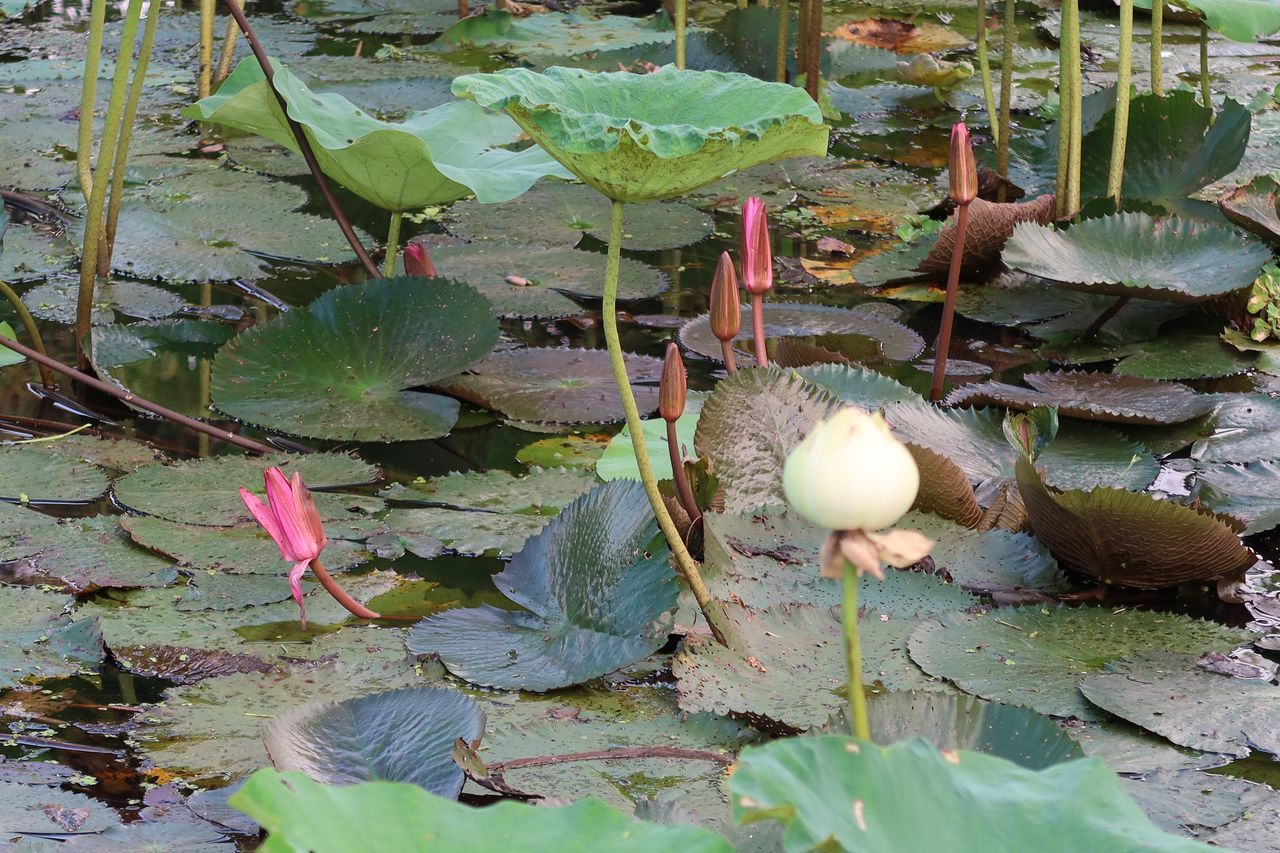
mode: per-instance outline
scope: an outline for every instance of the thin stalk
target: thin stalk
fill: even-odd
[[[372,278],[381,278],[381,272],[368,254],[341,208],[316,160],[314,153],[301,127],[288,114],[287,102],[273,84],[274,69],[261,43],[257,38],[237,0],[224,0],[229,12],[237,22],[275,95],[285,115],[300,151],[334,218],[361,264]]]
[[[1016,40],[1016,0],[1006,0],[1003,23],[1001,83],[997,140],[997,173],[1003,177],[1008,178],[1009,155],[1012,131],[1011,116],[1011,108],[1014,83],[1013,79],[1014,51]],[[1002,183],[998,193],[998,201],[1005,201],[1006,188]]]
[[[1071,96],[1071,80],[1065,48],[1060,41],[1058,84],[1059,104],[1057,151],[1057,163],[1054,188],[1055,196],[1055,213],[1057,218],[1062,218],[1066,215],[1067,195],[1067,177],[1069,168],[1070,148],[1071,107],[1073,100]]]
[[[133,77],[125,104],[120,139],[111,176],[110,199],[108,203],[105,229],[106,251],[100,251],[98,274],[104,276],[108,274],[113,253],[134,123],[142,94],[153,48],[162,6],[154,2],[148,6],[148,14],[133,72]]]
[[[666,421],[666,432],[669,455],[673,472],[673,480],[680,503],[694,525],[702,518],[702,513],[698,505],[684,467],[682,455],[674,421]]]
[[[859,577],[852,563],[845,559],[843,577],[843,612],[844,634],[848,677],[847,694],[851,727],[854,737],[866,741],[870,741],[870,733],[863,682],[862,661],[858,622],[858,597]]]
[[[801,35],[807,41],[805,69],[806,90],[815,103],[820,103],[821,49],[823,18],[823,0],[810,0],[810,12],[807,22],[807,28]]]
[[[75,328],[75,342],[81,366],[88,367],[88,361],[83,349],[84,342],[90,330],[92,309],[98,271],[99,254],[104,234],[104,209],[122,123],[122,109],[129,80],[129,70],[142,5],[141,0],[129,0],[117,53],[116,68],[92,181],[92,187],[86,211]]]
[[[999,142],[999,129],[997,117],[997,105],[995,99],[993,83],[988,50],[986,0],[977,0],[976,50],[989,126],[994,139]]]
[[[470,15],[470,11],[469,0],[458,0],[457,5],[457,14],[459,19],[465,18]]]
[[[1081,336],[1082,340],[1092,340],[1105,324],[1113,318],[1130,300],[1130,296],[1120,296],[1091,323]]]
[[[18,315],[23,326],[35,349],[42,355],[47,356],[47,351],[40,332],[34,318],[22,300],[6,281],[0,280],[0,293],[7,299]],[[50,390],[54,387],[53,374],[49,367],[42,363],[36,362],[40,374],[42,386]]]
[[[940,401],[945,384],[945,372],[951,339],[964,247],[968,224],[969,205],[964,204],[957,207],[956,220],[956,230],[950,263],[948,280],[944,303],[942,320],[936,345],[933,371],[929,399],[935,402]]]
[[[384,277],[393,277],[395,273],[396,261],[399,248],[399,241],[403,215],[401,211],[392,211],[386,242],[386,255],[384,260],[383,273]]]
[[[675,64],[678,70],[683,70],[686,66],[686,36],[687,14],[687,0],[676,0],[674,5],[675,11],[674,21],[675,33]]]
[[[790,4],[789,0],[779,0],[778,8],[779,12],[777,25],[778,35],[775,57],[775,82],[785,83],[787,74],[789,37],[789,12]]]
[[[88,203],[92,190],[92,173],[93,119],[105,22],[106,0],[93,0],[90,15],[90,26],[82,82],[76,158],[78,176],[83,197]]]
[[[747,8],[748,4],[748,0],[737,0],[737,6],[739,9],[743,9]]]
[[[753,326],[754,346],[756,360],[759,367],[768,367],[768,360],[764,322],[763,294],[751,294],[751,310]]]
[[[219,429],[161,406],[73,368],[16,341],[0,336],[0,345],[19,353],[37,363],[41,364],[86,386],[185,427],[260,454],[272,454],[276,452],[273,448],[226,430]]]
[[[1080,25],[1079,0],[1068,0],[1064,4],[1063,29],[1064,47],[1071,79],[1071,115],[1069,139],[1070,144],[1067,180],[1067,214],[1073,216],[1079,211],[1081,198],[1082,134],[1082,79],[1080,55]],[[1068,26],[1068,13],[1070,22]]]
[[[210,95],[213,70],[213,51],[216,8],[216,0],[200,0],[198,97],[203,98]]]
[[[677,571],[689,587],[715,638],[723,645],[730,646],[732,637],[724,614],[702,580],[697,564],[688,551],[662,499],[650,461],[646,443],[638,438],[632,445],[642,483],[658,524],[666,539],[674,557]],[[602,308],[602,322],[614,377],[626,415],[627,424],[632,436],[644,436],[642,421],[631,388],[617,328],[617,301],[623,221],[623,203],[613,199],[605,283]]]
[[[1162,69],[1162,44],[1164,4],[1163,0],[1152,0],[1151,21],[1150,50],[1151,86],[1154,93],[1158,96],[1163,96],[1164,92]]]
[[[796,73],[797,81],[803,75],[808,64],[807,56],[808,42],[806,35],[808,31],[808,23],[811,12],[812,0],[799,0],[797,39],[795,55],[796,59]]]
[[[204,358],[198,361],[198,388],[200,404],[202,411],[210,411],[212,402],[211,393],[211,377],[212,359]],[[201,432],[197,437],[197,456],[202,459],[210,454],[210,436]],[[212,306],[212,283],[205,282],[200,285],[200,306],[206,308]]]
[[[310,568],[313,573],[327,592],[341,605],[352,614],[363,619],[383,619],[381,615],[364,606],[349,595],[326,570],[317,558],[311,561]]]
[[[234,61],[235,50],[239,36],[239,28],[234,18],[229,18],[224,36],[223,43],[213,80],[212,88],[216,89],[230,75]]]
[[[728,374],[732,374],[736,372],[736,355],[731,341],[721,341],[722,358]]]
[[[1203,105],[1208,109],[1213,110],[1211,86],[1211,80],[1209,68],[1209,29],[1207,23],[1202,23],[1200,27],[1199,42],[1200,84]]]
[[[1134,0],[1121,0],[1120,15],[1120,39],[1117,76],[1115,119],[1107,192],[1119,208],[1121,200],[1129,117],[1132,69],[1133,15]]]

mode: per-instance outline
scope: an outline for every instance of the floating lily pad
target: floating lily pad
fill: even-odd
[[[109,588],[128,588],[166,586],[177,579],[177,573],[168,561],[150,553],[134,547],[114,516],[99,516],[90,518],[68,519],[54,525],[37,527],[24,536],[18,537],[10,547],[0,552],[0,560],[20,558],[24,561],[18,571],[23,578],[38,578],[48,585],[77,593]]]
[[[282,575],[289,566],[282,561],[277,547],[257,523],[229,526],[210,526],[182,524],[149,515],[128,515],[121,518],[120,523],[138,545],[164,555],[186,567],[238,574],[261,574]],[[330,571],[347,568],[364,563],[370,556],[358,543],[333,537],[350,533],[336,528],[329,531],[330,541],[323,553],[323,563]]]
[[[438,653],[450,672],[476,684],[542,692],[591,680],[646,657],[665,643],[669,627],[668,613],[675,607],[676,588],[666,549],[654,543],[656,529],[640,484],[616,480],[596,488],[565,508],[545,529],[533,537],[494,580],[497,588],[526,610],[509,612],[486,605],[475,609],[454,609],[424,619],[412,628],[407,646],[415,654]]]
[[[868,410],[881,409],[893,403],[913,401],[923,399],[916,392],[885,375],[857,366],[832,364],[797,368],[796,372],[808,381],[824,389],[842,403],[856,406]]]
[[[277,770],[303,772],[315,780],[330,785],[346,785],[377,780],[413,783],[438,796],[456,799],[464,783],[463,771],[452,759],[454,744],[460,739],[468,744],[478,739],[484,731],[484,715],[475,701],[459,691],[437,687],[414,687],[380,692],[338,702],[315,703],[291,709],[270,722],[264,733],[264,743]]]
[[[1246,372],[1258,356],[1251,353],[1241,353],[1225,343],[1216,335],[1196,335],[1172,334],[1166,337],[1133,345],[1120,351],[1126,355],[1114,368],[1114,373],[1153,379],[1187,379],[1218,378]]]
[[[1160,650],[1199,654],[1208,649],[1233,647],[1247,638],[1247,633],[1213,623],[1171,614],[1136,610],[1113,611],[1102,607],[1057,608],[1021,607],[1003,608],[986,614],[950,613],[928,620],[912,633],[909,648],[912,659],[928,673],[952,681],[963,690],[990,700],[1028,706],[1044,714],[1088,720],[1101,720],[1100,713],[1081,696],[1076,686],[1080,679],[1100,670],[1106,663],[1141,650]]]
[[[263,575],[235,575],[204,571],[193,576],[176,602],[177,609],[184,611],[221,611],[281,602],[291,597],[287,584],[281,584],[279,578]],[[313,584],[305,583],[304,589],[311,589]]]
[[[914,512],[905,517],[897,525],[902,528],[919,530],[936,542],[929,555],[938,569],[943,570],[962,588],[979,593],[1022,590],[1049,593],[1065,592],[1070,585],[1053,557],[1041,543],[1026,533],[995,529],[984,531],[970,530],[938,518]]]
[[[1076,289],[1113,295],[1197,303],[1250,286],[1271,254],[1258,242],[1243,238],[1230,228],[1175,218],[1156,220],[1144,213],[1122,213],[1084,221],[1064,231],[1032,223],[1018,224],[1001,257],[1008,266]]]
[[[1115,423],[1155,425],[1177,424],[1202,416],[1213,410],[1215,403],[1211,396],[1197,394],[1186,386],[1173,382],[1097,373],[1064,371],[1030,374],[1023,377],[1032,389],[995,382],[974,383],[957,389],[946,399],[949,405],[976,406],[994,404],[1025,411],[1038,407],[1053,407],[1063,416]]]
[[[171,320],[149,323],[98,326],[93,330],[90,343],[90,358],[98,374],[118,387],[192,417],[206,418],[210,416],[208,395],[201,380],[207,373],[218,349],[235,335],[234,328],[223,324],[201,320]]]
[[[479,244],[444,248],[433,251],[432,258],[439,274],[465,281],[490,300],[498,314],[505,317],[561,317],[583,313],[584,309],[567,294],[599,299],[603,293],[606,259],[604,255],[565,248],[501,244]],[[619,299],[639,299],[655,296],[669,286],[666,276],[656,269],[630,258],[621,258]],[[512,284],[507,277],[515,277],[520,283]]]
[[[1221,211],[1232,223],[1264,239],[1275,243],[1280,242],[1280,214],[1277,210],[1277,200],[1280,196],[1280,185],[1274,177],[1262,176],[1245,186],[1239,187],[1218,203]]]
[[[827,533],[791,513],[762,511],[749,514],[733,514],[710,512],[704,514],[704,576],[709,589],[716,598],[738,602],[753,610],[760,610],[778,605],[808,604],[829,607],[838,605],[841,600],[840,583],[820,576],[819,553]]]
[[[41,278],[67,268],[73,262],[76,252],[70,241],[61,236],[46,235],[43,230],[32,227],[24,227],[10,223],[8,229],[0,229],[3,239],[0,243],[0,279],[12,283]]]
[[[1238,581],[1257,558],[1240,542],[1237,533],[1242,523],[1234,525],[1202,508],[1186,506],[1118,488],[1096,488],[1090,491],[1051,492],[1028,459],[1018,461],[1017,480],[1031,530],[1065,566],[1108,584],[1144,588],[1165,588],[1192,581]]]
[[[374,466],[340,453],[317,453],[303,456],[255,458],[228,456],[191,460],[170,465],[153,465],[140,469],[116,482],[113,493],[117,501],[129,509],[176,522],[228,527],[253,522],[237,491],[242,486],[260,495],[264,492],[263,470],[276,465],[289,476],[298,471],[309,489],[369,483],[377,479],[378,471]],[[338,521],[350,517],[352,510],[375,511],[383,506],[380,500],[363,496],[317,493],[312,496],[325,521]]]
[[[1275,791],[1267,786],[1227,776],[1190,770],[1158,771],[1140,779],[1128,779],[1125,784],[1128,792],[1153,822],[1167,831],[1200,837],[1208,830],[1217,829],[1252,812],[1255,807],[1275,797]]]
[[[473,47],[491,50],[504,49],[521,54],[548,54],[558,57],[567,57],[599,51],[603,44],[614,50],[673,40],[674,32],[670,24],[659,18],[648,19],[617,15],[596,18],[581,12],[547,12],[530,16],[517,16],[494,7],[484,14],[467,18],[456,23],[433,43],[437,50]]]
[[[1223,766],[1231,760],[1229,756],[1222,756],[1215,753],[1197,753],[1178,747],[1154,734],[1115,719],[1109,719],[1098,725],[1088,725],[1072,733],[1072,737],[1078,741],[1087,756],[1099,758],[1118,774],[1147,774],[1162,770],[1209,769]]]
[[[608,351],[542,347],[505,350],[492,354],[463,374],[438,383],[436,387],[450,394],[497,411],[514,420],[531,422],[580,423],[605,423],[623,420],[625,416],[613,376]],[[628,355],[625,363],[641,415],[651,413],[658,405],[658,384],[662,371],[662,360],[648,356]]]
[[[14,782],[0,782],[0,830],[10,836],[23,834],[59,836],[64,834],[81,832],[88,833],[100,832],[120,825],[120,819],[114,809],[102,802],[79,793],[24,785]]]
[[[101,496],[110,484],[111,478],[108,472],[99,466],[53,453],[48,446],[36,445],[0,446],[0,497],[8,501],[51,502],[89,502]]]
[[[186,647],[160,646],[135,647],[114,645],[111,650],[113,659],[123,669],[142,676],[160,678],[179,684],[193,684],[204,679],[251,672],[275,672],[276,668],[270,663],[251,655]],[[287,584],[278,584],[282,588],[287,588]]]
[[[1023,274],[1010,273],[978,286],[966,287],[962,285],[957,297],[956,310],[966,317],[994,325],[1019,327],[1030,323],[1062,316],[1077,310],[1089,311],[1094,318],[1110,304],[1102,297],[1064,289]]]
[[[4,627],[0,635],[0,688],[11,688],[25,682],[70,675],[89,667],[96,667],[103,658],[101,631],[92,620],[85,620],[84,624],[71,622],[66,614],[75,602],[72,598],[37,589],[5,586],[0,588],[0,612]],[[86,640],[96,638],[96,648]]]
[[[771,342],[783,337],[811,338],[817,336],[833,336],[866,339],[873,348],[873,357],[899,361],[909,361],[924,351],[924,341],[917,333],[900,323],[866,310],[854,310],[808,304],[788,303],[764,303],[765,336]],[[684,324],[678,334],[680,342],[685,348],[707,358],[719,361],[721,357],[720,343],[711,331],[709,315],[702,315]],[[742,306],[741,329],[752,329],[750,306]],[[749,337],[739,337],[734,345],[743,353],[751,352],[752,343]]]
[[[234,417],[294,434],[338,440],[391,441],[432,438],[449,433],[457,419],[458,402],[436,395],[407,389],[432,383],[473,365],[491,349],[498,334],[488,301],[464,284],[437,278],[428,287],[422,279],[392,278],[329,291],[303,311],[298,309],[243,333],[220,350],[213,368],[212,393],[218,407]]]
[[[150,320],[168,317],[190,307],[186,300],[173,291],[135,282],[119,280],[99,284],[95,292],[92,319],[93,325],[104,325],[114,322],[117,313],[136,318]],[[35,316],[41,319],[68,325],[74,324],[78,281],[60,280],[36,286],[23,295],[23,300]]]
[[[1280,524],[1280,463],[1262,460],[1243,465],[1213,464],[1199,464],[1196,469],[1199,486],[1196,495],[1202,504],[1215,512],[1236,518],[1246,524],[1244,534],[1249,535],[1272,529]]]

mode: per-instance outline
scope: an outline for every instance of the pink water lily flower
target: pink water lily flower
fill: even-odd
[[[302,621],[305,626],[305,608],[300,581],[312,561],[319,557],[327,542],[321,519],[310,493],[303,485],[299,473],[294,472],[290,481],[278,467],[270,467],[264,474],[268,503],[264,504],[262,500],[243,487],[238,490],[245,505],[270,536],[284,559],[294,564],[289,573],[289,582],[292,594],[300,608]]]
[[[742,206],[742,248],[740,257],[741,281],[744,288],[754,296],[762,295],[772,287],[772,259],[770,235],[764,201],[758,197],[749,197]]]

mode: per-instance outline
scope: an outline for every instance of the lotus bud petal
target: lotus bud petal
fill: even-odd
[[[664,420],[671,422],[678,420],[684,412],[687,394],[686,372],[678,345],[672,342],[668,344],[665,356],[659,391],[659,413]]]
[[[744,203],[742,211],[742,249],[740,257],[742,286],[751,294],[760,295],[772,288],[772,259],[769,229],[764,203],[759,197],[750,197]]]
[[[912,455],[891,433],[880,414],[871,415],[850,406],[817,425],[789,455],[784,465],[783,482],[786,499],[797,513],[819,527],[838,531],[853,530],[876,531],[893,525],[914,503],[919,486],[919,473]]]
[[[970,134],[963,120],[953,125],[950,144],[949,167],[949,187],[951,200],[959,205],[969,205],[978,194],[978,180],[976,164],[972,148]]]
[[[422,243],[410,243],[404,247],[403,254],[404,267],[407,275],[433,278],[437,276],[437,272],[427,249]]]
[[[720,257],[711,286],[710,299],[710,325],[713,333],[721,342],[732,342],[738,335],[741,323],[740,305],[736,272],[732,258],[726,250]]]

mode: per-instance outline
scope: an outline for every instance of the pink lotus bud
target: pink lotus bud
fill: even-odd
[[[976,165],[971,143],[970,134],[965,123],[961,121],[953,125],[950,143],[949,168],[949,193],[952,200],[959,205],[966,205],[972,202],[978,193],[978,181]]]
[[[741,322],[740,305],[736,272],[731,255],[727,251],[722,253],[712,282],[710,296],[710,326],[714,335],[722,342],[732,342],[739,333]]]
[[[438,276],[426,246],[420,243],[410,243],[404,247],[403,254],[404,267],[407,275],[433,278]]]
[[[772,288],[772,257],[767,219],[764,202],[759,197],[750,197],[744,202],[742,210],[742,248],[740,256],[742,286],[753,295],[760,295]]]
[[[670,342],[666,351],[659,389],[659,413],[664,420],[671,422],[678,420],[684,412],[687,394],[687,383],[685,367],[677,343]]]

